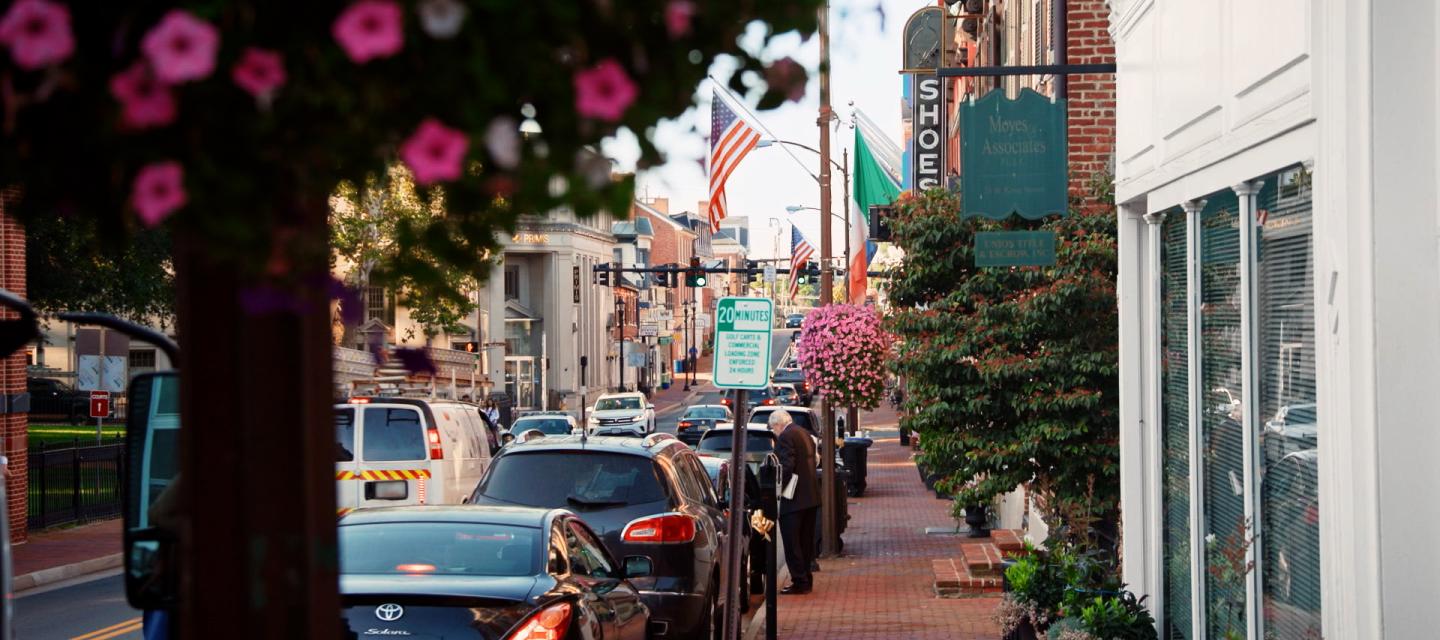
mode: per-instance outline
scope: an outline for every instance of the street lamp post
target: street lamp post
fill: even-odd
[[[826,0],[819,9],[818,34],[820,52],[819,77],[820,103],[817,124],[819,128],[820,172],[819,177],[821,217],[821,283],[820,302],[822,307],[833,303],[833,284],[831,222],[831,188],[830,125],[833,115],[830,100],[830,67],[828,13],[829,8]],[[823,480],[821,506],[821,555],[829,557],[838,553],[838,529],[836,519],[837,510],[836,497],[835,440],[834,417],[829,401],[822,397],[822,458],[821,463]]]
[[[842,163],[837,163],[832,160],[828,161],[830,165],[841,171],[844,183],[844,215],[843,220],[846,229],[845,238],[845,255],[847,269],[852,261],[850,239],[852,222],[850,218],[850,172],[848,166],[848,149],[842,149]],[[804,144],[785,140],[767,140],[759,141],[756,146],[761,147],[770,146],[774,144],[781,144],[807,150],[819,154],[819,150]],[[793,213],[803,210],[810,210],[821,211],[817,207],[787,206],[787,211]],[[845,295],[848,303],[851,297],[850,278],[848,272],[845,284]]]

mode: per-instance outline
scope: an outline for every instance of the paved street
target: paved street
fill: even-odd
[[[36,593],[19,595],[14,604],[16,614],[15,637],[30,640],[104,640],[140,638],[139,612],[128,606],[124,598],[122,577],[118,571],[110,571],[98,578],[51,590],[39,589]]]

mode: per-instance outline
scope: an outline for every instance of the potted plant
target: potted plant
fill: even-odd
[[[1043,633],[1058,616],[1066,587],[1062,568],[1064,551],[1039,549],[1027,541],[1024,552],[1004,572],[1005,597],[995,611],[995,618],[1006,640],[1033,640]]]
[[[1067,613],[1073,614],[1056,621],[1050,628],[1048,637],[1054,640],[1156,640],[1155,620],[1143,604],[1144,598],[1137,599],[1133,593],[1123,589],[1111,595],[1093,597],[1082,606],[1067,608]]]

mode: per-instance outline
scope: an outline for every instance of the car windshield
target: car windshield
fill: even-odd
[[[697,446],[697,451],[704,452],[732,452],[733,430],[713,430],[706,433]],[[769,431],[747,430],[746,453],[767,452],[774,450],[774,436]]]
[[[718,407],[691,407],[682,417],[682,419],[710,419],[723,420],[728,417],[725,409]]]
[[[598,401],[596,406],[596,410],[626,410],[641,409],[640,399],[636,397],[623,397],[621,398],[604,398]]]
[[[499,458],[476,491],[478,495],[503,502],[531,506],[574,509],[579,510],[650,503],[667,499],[653,463],[648,457],[628,454],[572,451],[540,451],[509,454]]]
[[[567,420],[559,418],[522,418],[516,422],[512,432],[521,433],[533,429],[539,430],[547,435],[562,435],[571,433],[571,428]]]
[[[529,576],[538,573],[538,529],[505,525],[441,522],[386,522],[339,526],[338,530],[341,574],[509,576]]]

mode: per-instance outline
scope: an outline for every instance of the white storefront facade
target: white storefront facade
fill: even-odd
[[[1132,590],[1148,597],[1165,638],[1436,638],[1434,608],[1440,600],[1440,473],[1440,302],[1440,145],[1440,8],[1434,0],[1227,0],[1205,3],[1176,0],[1113,0],[1111,24],[1117,55],[1116,201],[1120,204],[1121,422],[1124,578]]]

